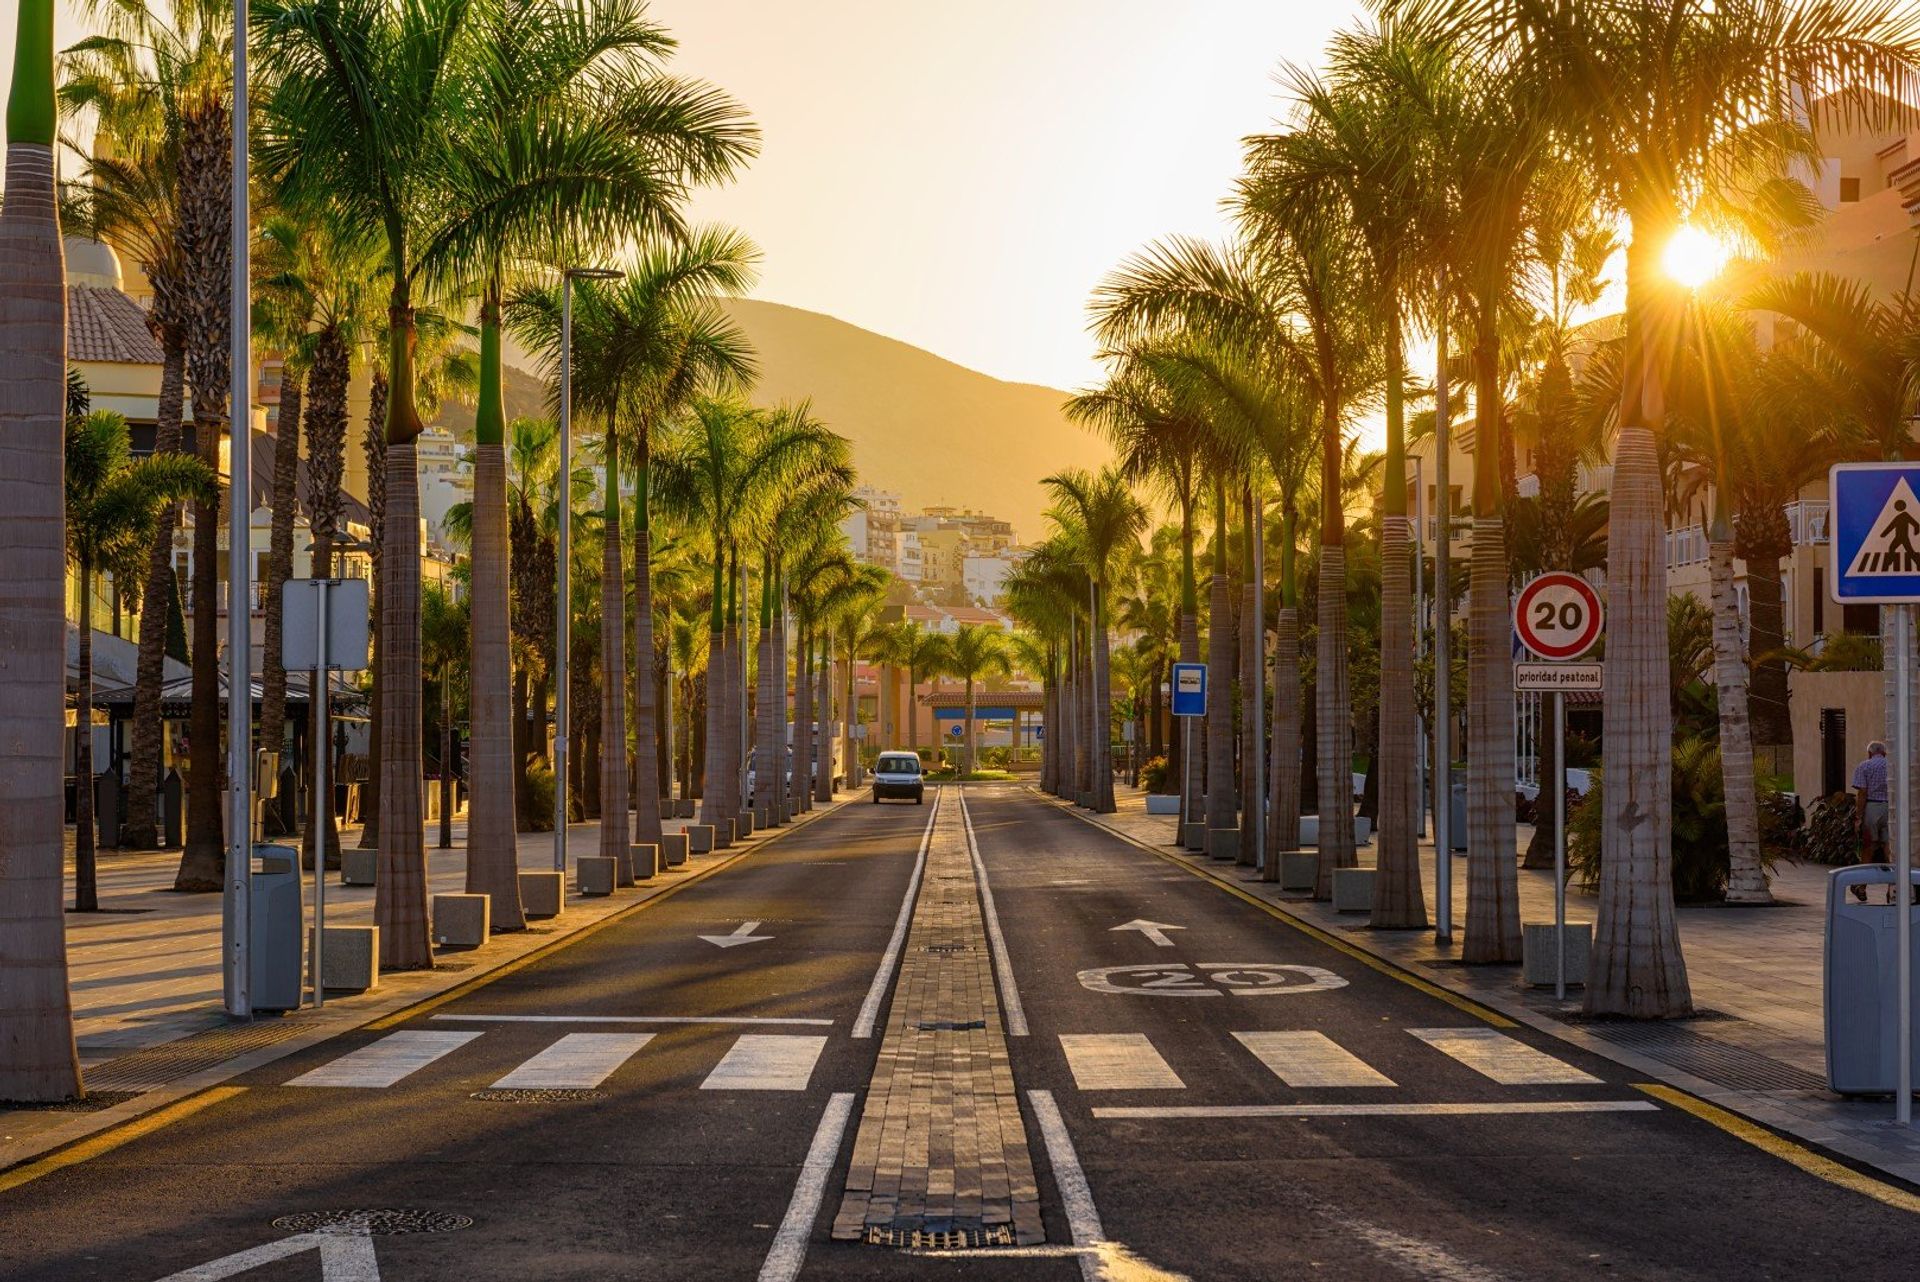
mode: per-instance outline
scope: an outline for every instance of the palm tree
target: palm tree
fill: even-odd
[[[1663,512],[1659,468],[1669,354],[1682,296],[1659,272],[1659,255],[1692,209],[1713,201],[1723,180],[1819,155],[1796,107],[1808,85],[1845,85],[1850,120],[1878,129],[1893,123],[1920,69],[1920,14],[1897,0],[1840,5],[1784,0],[1677,1],[1619,6],[1566,6],[1534,0],[1389,0],[1387,6],[1464,34],[1468,57],[1505,59],[1536,84],[1529,100],[1555,108],[1564,148],[1591,168],[1605,204],[1628,222],[1624,374],[1609,542],[1608,731],[1603,751],[1609,813],[1602,827],[1602,884],[1585,1004],[1589,1012],[1660,1018],[1687,1013],[1692,1003],[1672,910],[1669,765],[1671,720],[1662,686],[1666,678]]]
[[[795,700],[790,792],[798,809],[809,809],[814,796],[812,765],[817,751],[816,723],[825,720],[825,709],[816,710],[814,667],[817,651],[816,641],[830,614],[837,592],[857,574],[856,566],[838,535],[823,537],[796,555],[787,588],[798,626],[794,682]]]
[[[1076,693],[1067,674],[1082,603],[1091,601],[1085,573],[1077,548],[1059,532],[1038,547],[1008,576],[1002,595],[1009,612],[1032,632],[1045,638],[1050,660],[1044,679],[1045,704],[1042,773],[1043,787],[1059,796],[1073,795],[1072,765],[1079,718],[1074,709]],[[951,672],[945,653],[937,665]]]
[[[18,9],[15,61],[6,117],[6,195],[0,210],[0,350],[8,354],[0,378],[0,475],[7,477],[0,509],[0,558],[8,566],[9,590],[0,606],[0,626],[11,652],[0,683],[0,793],[15,799],[0,832],[0,926],[15,960],[0,971],[0,1075],[0,1098],[51,1102],[83,1093],[73,1035],[61,905],[63,829],[61,735],[51,732],[62,720],[65,669],[64,620],[65,571],[62,460],[65,375],[65,281],[54,177],[53,0],[23,0]]]
[[[471,595],[456,596],[444,586],[429,583],[423,590],[422,631],[423,664],[439,684],[439,718],[440,828],[438,846],[443,849],[452,847],[452,813],[455,806],[453,732],[456,676],[467,669]],[[507,907],[518,909],[517,894]]]
[[[1111,750],[1111,696],[1109,667],[1108,608],[1105,598],[1123,548],[1136,547],[1147,522],[1146,508],[1133,493],[1121,467],[1112,464],[1097,473],[1075,468],[1045,477],[1041,483],[1055,495],[1054,519],[1076,544],[1089,581],[1089,624],[1092,644],[1090,698],[1091,715],[1092,809],[1097,813],[1113,813],[1116,808],[1113,789]]]
[[[76,911],[98,911],[92,786],[92,604],[94,576],[103,569],[115,572],[115,591],[125,595],[163,512],[175,501],[218,493],[217,476],[200,460],[178,455],[155,455],[135,463],[131,458],[127,422],[120,414],[105,410],[78,414],[67,421],[64,456],[67,558],[77,574],[80,605],[76,697]]]
[[[975,682],[991,673],[1007,673],[1010,669],[1006,633],[992,624],[961,625],[949,638],[943,665],[944,672],[965,682],[965,734],[960,776],[964,778],[975,773],[977,732],[975,722]]]

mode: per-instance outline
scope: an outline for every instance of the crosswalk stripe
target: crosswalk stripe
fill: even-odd
[[[651,1040],[655,1034],[591,1033],[572,1033],[564,1036],[491,1085],[496,1089],[591,1089],[598,1086],[622,1064]]]
[[[1502,1085],[1564,1085],[1597,1083],[1599,1079],[1492,1028],[1408,1028],[1409,1033],[1484,1076]]]
[[[1180,1089],[1186,1085],[1145,1036],[1137,1033],[1118,1034],[1061,1034],[1059,1038],[1077,1087],[1086,1090]]]
[[[308,1087],[384,1088],[392,1085],[482,1035],[478,1032],[426,1031],[402,1031],[392,1033],[369,1045],[333,1060],[292,1080],[288,1085]]]
[[[827,1041],[826,1037],[761,1034],[749,1034],[739,1037],[701,1084],[701,1090],[805,1090]]]
[[[1264,1031],[1234,1032],[1234,1036],[1283,1082],[1292,1087],[1393,1087],[1396,1083],[1318,1031]]]

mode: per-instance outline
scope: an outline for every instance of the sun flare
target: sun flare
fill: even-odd
[[[1696,226],[1683,225],[1668,242],[1662,254],[1662,269],[1675,281],[1691,290],[1697,290],[1719,274],[1731,256],[1730,248],[1716,236]]]

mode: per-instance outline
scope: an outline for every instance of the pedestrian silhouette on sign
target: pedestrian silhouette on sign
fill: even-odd
[[[1881,572],[1920,573],[1920,548],[1916,548],[1913,541],[1914,534],[1920,531],[1920,521],[1906,511],[1906,500],[1896,500],[1893,505],[1895,512],[1878,537],[1888,540],[1888,545],[1881,555]]]

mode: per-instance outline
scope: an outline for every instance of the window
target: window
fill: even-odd
[[[1861,197],[1861,180],[1857,177],[1842,177],[1839,181],[1839,199],[1841,203],[1857,203]]]
[[[1813,615],[1812,626],[1813,634],[1817,637],[1825,633],[1825,608],[1826,600],[1825,567],[1815,565],[1812,572],[1812,611]]]
[[[1880,632],[1880,606],[1869,604],[1847,604],[1842,606],[1842,628],[1849,633],[1868,636],[1878,636]]]
[[[1846,717],[1844,709],[1828,708],[1820,712],[1821,796],[1826,797],[1845,793],[1849,776],[1846,749]]]

